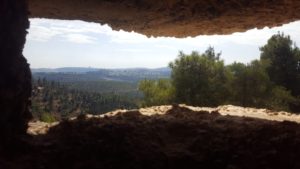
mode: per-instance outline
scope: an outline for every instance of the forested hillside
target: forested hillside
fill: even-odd
[[[32,109],[35,119],[38,119],[49,122],[76,116],[80,114],[100,114],[117,109],[132,109],[138,107],[143,96],[141,92],[138,89],[138,81],[145,79],[150,79],[169,78],[171,73],[169,68],[149,69],[140,68],[132,69],[106,69],[84,68],[76,68],[43,69],[33,69],[33,90]]]
[[[300,113],[300,51],[290,38],[282,33],[278,33],[270,38],[267,44],[260,48],[261,54],[260,59],[251,62],[247,64],[236,62],[225,66],[220,53],[215,52],[214,47],[209,47],[205,52],[201,54],[195,51],[190,54],[180,52],[177,59],[169,64],[169,68],[151,69],[104,69],[82,68],[65,68],[40,71],[42,70],[35,70],[33,74],[34,79],[33,102],[32,108],[35,118],[45,121],[52,121],[87,113],[94,114],[99,114],[121,108],[129,109],[141,107],[157,105],[178,104],[184,103],[189,105],[198,106],[208,106],[212,107],[229,104],[246,107],[265,108],[276,110],[282,110]]]
[[[144,80],[139,85],[139,89],[143,92],[145,97],[143,101],[144,106],[179,103],[184,103],[195,106],[217,106],[227,104],[237,105],[247,107],[266,108],[274,110],[280,110],[291,111],[296,113],[300,113],[300,50],[290,38],[282,33],[278,33],[270,38],[267,44],[260,48],[261,55],[259,60],[254,60],[250,63],[246,64],[236,62],[226,66],[221,58],[221,53],[216,53],[214,48],[210,47],[202,54],[195,51],[190,54],[186,54],[182,52],[179,53],[178,58],[169,65],[172,71],[170,80]]]
[[[148,79],[170,78],[171,70],[168,68],[149,69],[143,68],[121,69],[110,69],[76,68],[59,68],[57,69],[33,69],[33,74],[35,78],[45,78],[51,81],[69,82],[86,81],[113,81],[126,82],[135,83],[141,80]]]
[[[33,82],[32,112],[35,119],[38,119],[43,121],[50,122],[72,117],[82,114],[100,114],[117,109],[130,109],[137,108],[138,98],[140,97],[136,91],[136,95],[132,94],[123,95],[116,92],[107,92],[103,93],[97,92],[92,92],[85,90],[76,89],[68,85],[53,81],[48,81],[45,79],[38,79]]]

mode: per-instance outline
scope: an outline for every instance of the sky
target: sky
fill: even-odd
[[[227,65],[235,61],[244,63],[248,63],[252,60],[259,59],[259,47],[265,45],[270,37],[280,31],[291,36],[291,38],[296,44],[300,44],[300,21],[294,22],[278,27],[270,29],[266,27],[260,30],[253,29],[243,33],[236,33],[229,35],[224,35],[202,36],[183,38],[173,38],[169,37],[149,38],[143,35],[134,32],[114,31],[107,25],[102,25],[98,23],[90,23],[76,20],[76,21],[41,19],[30,19],[31,24],[28,33],[24,51],[24,55],[32,68],[47,68],[70,67],[116,68],[135,68],[139,67],[152,68],[167,67],[168,63],[177,58],[179,51],[189,54],[192,50],[202,53],[210,46],[214,47],[215,51],[222,53],[221,57]]]

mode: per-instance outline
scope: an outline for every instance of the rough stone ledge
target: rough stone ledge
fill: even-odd
[[[103,24],[109,24],[115,30],[133,31],[144,34],[148,36],[159,36],[182,37],[202,35],[223,34],[230,34],[236,32],[242,32],[254,28],[272,27],[295,21],[300,19],[300,1],[298,0],[203,0],[111,0],[28,0],[31,14],[30,17],[35,17],[59,19],[78,20],[82,20],[90,22],[95,22]]]

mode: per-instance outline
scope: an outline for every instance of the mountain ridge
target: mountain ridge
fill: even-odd
[[[68,82],[72,82],[85,81],[83,82],[92,81],[110,81],[131,82],[138,82],[145,79],[157,79],[170,78],[171,73],[171,69],[167,67],[151,69],[147,68],[135,68],[113,69],[87,68],[74,67],[67,68],[47,69],[32,69],[32,74],[35,79],[42,79],[44,78],[50,81]]]
[[[60,67],[58,68],[31,68],[31,71],[34,73],[42,73],[40,72],[47,73],[82,73],[98,71],[104,70],[115,71],[122,71],[131,70],[129,71],[138,70],[144,70],[161,71],[170,71],[170,68],[166,67],[154,68],[138,67],[134,68],[102,68],[84,67]]]

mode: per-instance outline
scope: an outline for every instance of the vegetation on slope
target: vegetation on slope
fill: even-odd
[[[99,114],[103,113],[117,109],[132,109],[137,107],[136,100],[137,96],[133,98],[129,95],[128,96],[122,95],[115,93],[110,92],[106,93],[101,93],[85,91],[72,88],[70,86],[61,84],[61,83],[52,81],[50,82],[45,79],[39,79],[33,82],[33,85],[32,112],[35,119],[39,119],[43,121],[50,122],[79,115],[88,113],[91,114]]]
[[[169,65],[172,71],[170,81],[151,81],[147,80],[143,81],[139,84],[139,88],[145,95],[143,106],[178,103],[184,103],[196,106],[216,106],[224,104],[231,104],[250,107],[267,108],[277,110],[283,110],[296,112],[300,112],[300,50],[292,41],[289,36],[279,33],[270,38],[265,46],[261,47],[261,56],[260,60],[255,60],[248,64],[239,63],[235,63],[228,65],[224,65],[224,61],[220,59],[221,53],[215,53],[214,49],[210,46],[202,55],[197,52],[193,52],[189,55],[182,52],[179,53],[178,58]],[[166,83],[169,87],[166,91]]]
[[[260,48],[261,54],[261,58],[246,64],[236,62],[226,66],[221,58],[221,53],[216,53],[214,48],[210,47],[202,54],[195,51],[190,54],[180,52],[177,59],[169,64],[169,68],[153,69],[114,69],[110,70],[102,69],[88,69],[72,68],[73,72],[66,68],[58,70],[49,70],[49,72],[38,72],[32,73],[35,79],[34,83],[32,112],[33,111],[34,118],[49,122],[88,113],[93,114],[100,114],[117,109],[123,108],[128,109],[156,105],[162,105],[178,103],[183,103],[195,106],[215,106],[229,104],[246,107],[267,108],[275,110],[283,110],[287,111],[300,112],[300,50],[289,37],[281,33],[278,33],[270,38],[267,44]]]
[[[130,109],[137,108],[142,97],[142,93],[137,89],[139,81],[143,79],[149,79],[168,78],[170,75],[170,68],[146,69],[141,68],[129,69],[105,69],[83,68],[59,68],[57,69],[33,69],[33,87],[32,110],[35,119],[37,119],[48,122],[53,122],[53,121],[76,116],[80,114],[100,114],[117,109]]]

